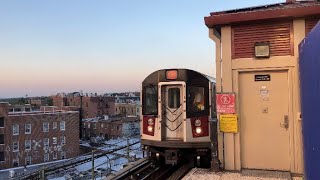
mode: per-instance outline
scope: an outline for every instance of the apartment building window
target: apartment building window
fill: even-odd
[[[44,138],[44,140],[43,141],[45,150],[47,150],[49,147],[49,138]]]
[[[13,152],[18,152],[19,150],[19,142],[15,142],[17,141],[13,142]]]
[[[94,129],[96,129],[97,125],[98,124],[94,123]]]
[[[31,150],[31,140],[25,140],[25,150]]]
[[[105,127],[104,126],[104,124],[101,124],[101,128]]]
[[[61,145],[65,145],[66,144],[66,140],[65,136],[61,136]]]
[[[86,123],[83,123],[83,127],[86,128]]]
[[[53,122],[53,129],[57,129],[57,122]]]
[[[45,153],[44,156],[44,162],[48,162],[49,160],[49,153]]]
[[[19,159],[18,158],[14,158],[13,161],[13,167],[18,167],[19,165]]]
[[[4,144],[4,134],[0,134],[0,144]]]
[[[13,125],[13,135],[19,135],[19,125]]]
[[[65,130],[65,121],[61,121],[60,124],[60,130],[63,131]]]
[[[53,160],[56,160],[57,158],[57,152],[54,152],[53,155]]]
[[[88,128],[90,128],[90,123],[88,123]]]
[[[57,144],[57,137],[53,137],[53,144]]]
[[[66,157],[66,152],[62,151],[61,154],[61,159],[65,159]]]
[[[26,156],[25,159],[25,165],[31,165],[32,164],[31,160],[32,162],[31,157],[32,156]]]
[[[26,124],[25,127],[25,134],[31,134],[31,124]]]
[[[49,123],[47,122],[43,122],[43,132],[49,132]]]
[[[4,152],[0,152],[0,161],[5,161]]]
[[[0,128],[3,127],[4,127],[4,117],[0,117]]]

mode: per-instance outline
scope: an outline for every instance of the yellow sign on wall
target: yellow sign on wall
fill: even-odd
[[[232,133],[237,133],[238,131],[238,116],[234,114],[221,114],[220,117],[220,130],[221,132]]]

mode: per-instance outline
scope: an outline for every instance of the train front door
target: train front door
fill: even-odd
[[[240,118],[241,138],[241,158],[242,168],[257,169],[282,170],[286,171],[290,170],[290,159],[289,136],[290,132],[289,113],[289,84],[288,71],[263,71],[261,72],[248,72],[240,73],[240,108],[241,114]]]
[[[162,137],[166,140],[183,140],[183,97],[183,86],[181,85],[170,85],[168,86],[164,86],[162,89],[162,120],[163,124],[162,124],[164,132],[163,131],[164,137]]]

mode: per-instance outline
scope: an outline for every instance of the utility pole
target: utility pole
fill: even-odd
[[[92,179],[95,180],[94,169],[94,150],[92,150]]]

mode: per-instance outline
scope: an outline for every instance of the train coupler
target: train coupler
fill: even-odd
[[[176,165],[178,164],[179,160],[179,150],[175,149],[168,149],[170,150],[165,150],[165,164]]]

